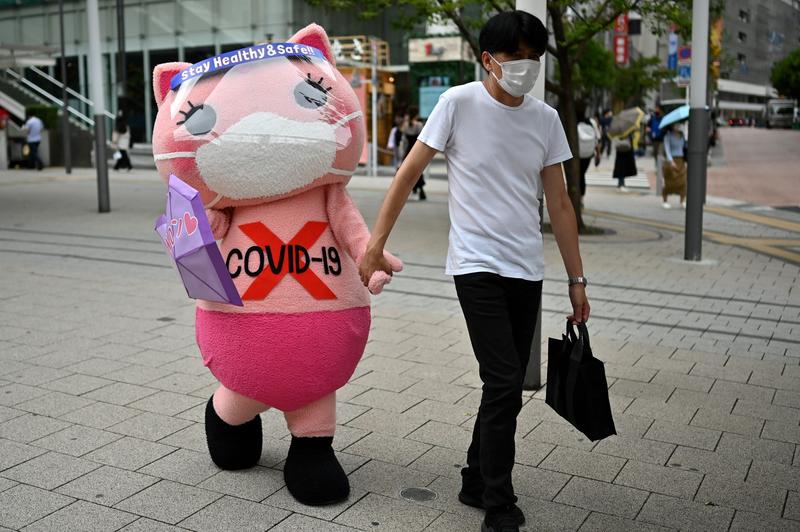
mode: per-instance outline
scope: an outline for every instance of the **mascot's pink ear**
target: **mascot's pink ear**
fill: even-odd
[[[190,63],[180,62],[158,64],[153,71],[153,88],[155,100],[159,107],[170,90],[170,83],[174,75],[191,65]]]
[[[324,29],[318,25],[313,23],[300,30],[293,36],[288,41],[312,46],[322,51],[328,62],[335,66],[335,59],[332,52],[329,39]]]

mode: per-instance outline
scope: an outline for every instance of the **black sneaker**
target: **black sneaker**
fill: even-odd
[[[458,500],[463,504],[480,509],[485,509],[482,501],[480,497],[472,495],[462,490],[458,495]],[[525,523],[526,518],[522,510],[515,504],[511,506],[510,512],[516,517],[517,526]]]
[[[481,532],[519,532],[519,525],[512,508],[507,511],[487,513],[481,525]]]

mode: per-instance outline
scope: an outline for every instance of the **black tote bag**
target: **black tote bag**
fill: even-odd
[[[588,330],[584,323],[577,324],[577,336],[571,322],[567,322],[567,334],[563,335],[561,340],[550,338],[548,348],[548,359],[546,403],[592,441],[600,440],[616,433],[609,401],[607,383],[603,362],[593,356],[589,342]]]

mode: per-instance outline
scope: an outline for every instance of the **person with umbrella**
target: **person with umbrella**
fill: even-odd
[[[638,171],[636,166],[634,153],[636,141],[644,113],[639,107],[624,110],[613,117],[608,133],[614,141],[615,155],[615,162],[612,176],[619,180],[618,189],[622,192],[626,192],[625,183],[625,177],[637,175]]]
[[[687,170],[685,154],[686,144],[686,138],[684,132],[683,124],[689,117],[689,106],[685,105],[678,108],[666,115],[661,122],[661,129],[666,131],[663,142],[664,148],[665,160],[663,164],[664,184],[662,191],[663,208],[667,209],[672,208],[668,200],[668,195],[678,194],[680,198],[680,205],[685,208],[685,203],[687,180]]]
[[[663,207],[666,209],[672,208],[667,197],[672,194],[678,194],[680,197],[680,203],[681,207],[685,208],[687,170],[684,152],[686,141],[683,130],[683,124],[676,123],[668,126],[668,132],[664,138],[664,148],[666,160],[663,167],[664,177],[664,186],[662,191]]]

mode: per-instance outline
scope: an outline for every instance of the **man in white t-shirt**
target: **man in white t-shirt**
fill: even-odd
[[[442,95],[386,195],[359,270],[363,282],[377,269],[392,274],[382,250],[418,176],[438,150],[446,155],[449,184],[449,211],[451,224],[446,272],[453,276],[483,383],[482,397],[462,478],[461,503],[486,509],[483,532],[516,531],[526,518],[516,504],[511,475],[514,462],[516,419],[522,404],[522,386],[536,322],[544,269],[538,195],[543,187],[553,231],[568,274],[569,296],[574,310],[569,319],[578,322],[588,320],[589,309],[578,242],[576,218],[566,191],[561,163],[572,157],[557,111],[527,94],[533,88],[547,41],[547,31],[539,19],[523,11],[503,12],[491,18],[480,32],[481,62],[489,74],[485,80],[451,88]]]

